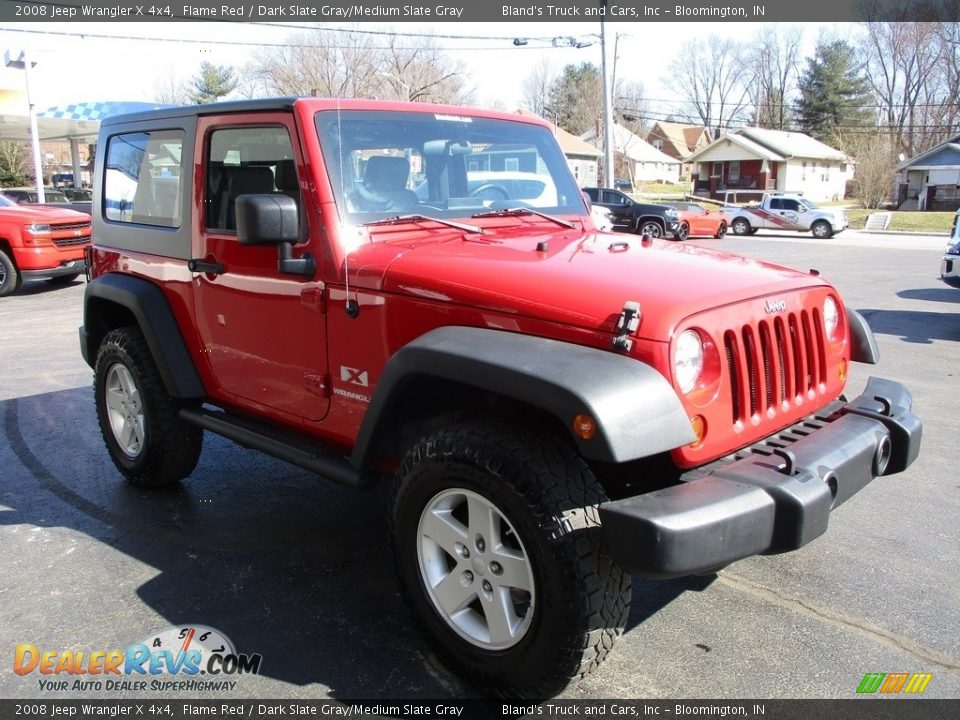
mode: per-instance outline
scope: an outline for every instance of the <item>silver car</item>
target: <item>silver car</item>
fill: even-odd
[[[941,280],[952,287],[960,288],[960,221],[960,210],[958,210],[954,217],[950,241],[947,249],[941,260],[941,268],[940,270]]]

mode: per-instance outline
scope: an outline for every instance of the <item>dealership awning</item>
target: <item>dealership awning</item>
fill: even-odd
[[[40,141],[69,140],[90,142],[96,139],[101,121],[111,116],[160,108],[170,106],[164,104],[137,102],[107,101],[97,102],[74,103],[37,110]],[[0,115],[0,140],[30,142],[30,127],[26,104],[24,99],[22,112],[13,113],[10,102],[6,103]]]

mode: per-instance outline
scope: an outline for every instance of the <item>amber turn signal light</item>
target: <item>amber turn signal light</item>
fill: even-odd
[[[699,415],[696,415],[690,419],[691,427],[697,439],[689,445],[692,447],[697,447],[701,445],[706,431],[706,421],[704,417]]]
[[[584,414],[579,414],[574,418],[572,426],[574,433],[583,440],[589,440],[593,438],[596,432],[596,422],[591,416]]]

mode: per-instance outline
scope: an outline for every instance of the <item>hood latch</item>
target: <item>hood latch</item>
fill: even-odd
[[[641,313],[640,304],[635,301],[627,301],[624,305],[617,322],[616,327],[617,335],[612,342],[614,349],[624,352],[628,352],[632,346],[632,342],[628,337],[637,331],[641,320]]]

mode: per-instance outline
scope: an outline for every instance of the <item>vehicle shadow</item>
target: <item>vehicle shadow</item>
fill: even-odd
[[[903,290],[897,293],[897,296],[903,299],[950,303],[960,303],[960,290],[946,287],[938,288],[924,288]]]
[[[53,282],[43,279],[24,280],[20,287],[14,292],[18,296],[27,296],[42,295],[86,283],[82,276],[69,282]]]
[[[128,619],[157,613],[168,626],[209,625],[226,634],[240,652],[262,655],[261,675],[300,687],[320,682],[334,699],[468,697],[478,694],[446,671],[419,635],[399,594],[387,540],[386,487],[361,492],[337,486],[279,461],[207,433],[199,468],[179,487],[148,491],[124,483],[107,458],[94,416],[91,390],[80,388],[0,402],[0,422],[9,450],[0,502],[9,509],[0,513],[0,537],[7,537],[5,526],[63,527],[99,542],[70,556],[69,575],[81,577],[93,567],[128,567],[116,552],[158,571],[138,586],[119,575],[106,607],[100,589],[82,585],[73,592],[72,618],[46,618],[46,622],[80,623],[79,617],[103,614],[106,625],[128,621],[131,645],[159,627],[143,627]],[[635,580],[628,629],[635,626],[690,589],[701,589],[706,578],[663,582]],[[17,576],[16,585],[46,596],[58,583],[41,568]],[[278,690],[255,680],[241,685],[262,696]],[[9,609],[14,617],[32,602],[25,597]],[[100,637],[77,637],[77,646],[96,646]],[[34,637],[44,629],[23,627],[16,629]],[[140,602],[153,612],[135,611]],[[0,558],[3,573],[10,567]]]
[[[868,309],[858,310],[867,320],[874,333],[897,336],[906,342],[924,344],[929,344],[936,340],[960,341],[960,318],[956,313],[948,312],[943,313],[919,311]]]

